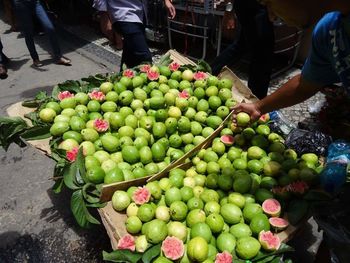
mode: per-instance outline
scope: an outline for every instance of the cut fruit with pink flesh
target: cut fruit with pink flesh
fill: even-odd
[[[281,231],[287,228],[289,224],[289,223],[286,219],[277,217],[271,217],[270,219],[269,217],[269,222],[272,227],[277,231]]]
[[[184,246],[183,241],[175,237],[170,237],[169,235],[162,243],[161,249],[165,257],[172,260],[176,260],[181,258],[184,254]]]
[[[234,137],[231,135],[224,135],[220,137],[221,142],[225,144],[226,145],[230,146],[234,144]]]
[[[267,251],[274,251],[278,250],[281,244],[281,242],[278,236],[274,234],[270,231],[266,231],[262,230],[259,234],[259,241],[262,247]]]
[[[268,215],[273,217],[277,217],[280,215],[281,211],[281,206],[278,200],[272,198],[268,198],[270,199],[267,199],[263,202],[262,207],[263,211]]]

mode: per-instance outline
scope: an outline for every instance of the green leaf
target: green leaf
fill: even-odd
[[[143,255],[142,258],[142,262],[145,263],[151,263],[153,260],[154,259],[160,255],[161,249],[161,244],[159,244],[154,246],[153,246],[146,250]]]
[[[26,123],[22,118],[18,117],[0,117],[0,146],[7,150],[9,146],[11,143],[15,143],[22,147],[26,144],[21,140],[20,135],[23,131],[27,129],[28,127]]]
[[[47,93],[44,91],[40,91],[35,97],[35,99],[40,100],[44,100],[48,98]]]
[[[26,140],[28,141],[33,140],[38,140],[45,139],[51,137],[50,130],[50,126],[41,126],[43,127],[38,126],[34,126],[21,133],[21,137]]]
[[[76,158],[75,162],[79,170],[79,173],[81,177],[84,182],[85,183],[89,183],[89,181],[87,177],[86,176],[85,159],[84,155],[83,154],[83,149],[84,148],[80,147]]]
[[[136,263],[142,258],[142,254],[141,253],[133,252],[129,250],[116,250],[110,253],[103,251],[103,260],[113,262],[121,262],[126,263],[124,262],[132,263]]]
[[[0,117],[0,119],[1,135],[3,135],[9,137],[10,137],[24,130],[29,126],[27,124],[22,118],[18,117]]]
[[[100,195],[99,192],[96,191],[96,189],[95,185],[91,183],[88,183],[84,185],[82,189],[84,198],[88,203],[94,204],[99,203],[100,199]]]
[[[269,262],[277,255],[281,255],[285,253],[294,251],[294,249],[290,246],[284,243],[282,243],[279,249],[273,252],[264,252],[260,251],[258,255],[250,261],[255,262],[263,263],[268,262]],[[264,261],[268,258],[270,260],[266,261]]]
[[[33,124],[38,122],[38,113],[36,112],[30,112],[26,114],[25,113],[24,117],[32,121]]]
[[[91,204],[93,203],[89,203],[85,205],[87,206],[85,207],[98,208],[102,208],[106,206],[108,204],[106,203],[97,203]]]
[[[56,152],[63,156],[64,158],[66,154],[65,151],[57,148],[62,138],[61,137],[55,138],[54,137],[51,139],[49,144],[52,151],[52,152]]]
[[[60,180],[55,181],[55,183],[52,189],[53,189],[54,193],[58,194],[59,193],[61,192],[64,182],[63,179],[58,179]]]
[[[86,206],[86,203],[84,203],[86,211],[85,212],[86,217],[88,221],[92,224],[94,224],[99,225],[100,223],[96,218],[91,215]]]
[[[60,91],[60,89],[58,85],[55,85],[52,91],[51,96],[54,98],[58,98],[58,95]]]
[[[75,182],[79,185],[83,185],[86,184],[82,177],[79,169],[78,168],[76,174],[75,178]]]
[[[243,260],[239,259],[234,259],[233,258],[232,263],[250,263],[250,261]]]
[[[277,256],[275,255],[270,255],[272,256],[268,256],[260,260],[254,262],[262,263],[266,263],[273,262]]]
[[[71,206],[71,210],[77,222],[81,227],[86,228],[90,227],[90,223],[88,220],[86,215],[87,209],[84,202],[82,192],[81,190],[74,191],[71,197],[71,201],[70,206]]]
[[[94,76],[90,76],[87,78],[83,78],[81,79],[83,83],[81,86],[81,91],[86,93],[92,91],[90,90],[98,88],[103,82],[109,81],[108,80],[108,75],[107,75],[98,74]]]
[[[274,257],[271,261],[268,262],[273,263],[278,263],[283,262],[282,259],[282,257],[276,257],[278,256]]]
[[[85,228],[89,228],[91,226],[91,222],[93,224],[100,224],[100,222],[90,214],[87,208],[83,198],[82,190],[78,190],[74,192],[73,193],[71,197],[71,210],[77,222],[81,227]]]
[[[46,92],[41,91],[36,95],[37,96],[33,99],[26,100],[22,102],[22,106],[30,108],[37,108],[39,107],[47,101],[51,99],[52,98],[48,97]]]
[[[209,64],[203,60],[199,60],[197,64],[197,71],[209,72],[210,74],[212,71],[212,70]]]
[[[21,105],[24,107],[31,108],[35,108],[39,107],[40,103],[41,102],[35,99],[30,99],[32,100],[27,100],[23,101]]]
[[[173,60],[170,58],[170,54],[166,54],[164,55],[160,58],[158,64],[157,62],[157,66],[167,66],[171,63],[172,63]]]
[[[78,170],[76,165],[74,161],[73,163],[67,163],[64,168],[63,173],[64,181],[65,185],[70,189],[75,190],[82,188],[80,186],[76,184],[76,179],[75,181],[77,170]]]
[[[80,85],[81,87],[81,83],[79,81],[73,80],[68,80],[55,86],[52,92],[52,97],[56,99],[58,98],[58,94],[63,91],[69,91],[75,93],[80,92],[81,90]]]
[[[57,152],[52,151],[49,157],[57,162],[58,162],[63,159],[64,159],[66,158],[62,158]]]

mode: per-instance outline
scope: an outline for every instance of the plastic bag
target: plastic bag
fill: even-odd
[[[320,176],[321,184],[325,190],[331,193],[335,193],[340,190],[342,186],[346,181],[348,168],[350,163],[350,143],[343,140],[338,140],[331,144],[328,149],[328,153],[326,165]]]
[[[327,148],[332,141],[331,137],[319,131],[310,131],[299,129],[293,129],[288,135],[286,139],[285,143],[288,147],[293,149],[300,155],[306,153],[314,153],[318,155],[325,156],[327,152]]]
[[[270,127],[272,130],[273,131],[283,135],[284,137],[288,135],[292,130],[296,128],[295,124],[290,121],[289,121],[287,117],[285,117],[283,113],[279,111],[274,111],[269,113],[270,118],[271,122],[270,123]]]
[[[321,98],[316,101],[317,102],[312,102],[308,105],[308,109],[309,113],[315,115],[319,113],[326,104],[326,101],[325,97],[321,97]]]

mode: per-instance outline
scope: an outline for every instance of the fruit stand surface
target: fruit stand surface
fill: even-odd
[[[126,234],[125,222],[127,218],[125,214],[116,212],[113,208],[110,201],[105,207],[98,210],[104,226],[110,239],[113,250],[117,248],[118,239]],[[249,88],[230,70],[228,68],[224,68],[218,78],[230,78],[233,82],[232,93],[235,100],[239,102],[247,102],[256,101],[257,99],[251,92]],[[144,185],[149,177],[118,183],[104,187],[104,191],[102,191],[102,201],[109,201],[115,190],[127,190],[130,186],[135,185],[139,186]],[[19,101],[18,103],[11,105],[7,110],[8,116],[18,116],[25,119],[25,114],[26,114],[34,110],[34,109],[23,107]],[[42,140],[29,141],[29,143],[47,155],[50,155],[49,139]],[[194,64],[194,62],[183,56],[174,50],[167,51],[169,52],[173,60],[181,65],[186,64]],[[286,242],[290,240],[297,230],[298,228],[290,225],[286,230],[278,234],[282,242]],[[167,175],[167,172],[178,165],[182,165],[187,157],[187,155],[170,165],[169,167],[155,176],[157,180]],[[204,142],[194,149],[194,152],[201,148],[205,148],[220,132],[224,126],[220,124],[220,127]],[[227,119],[231,116],[230,114]]]
[[[100,253],[101,249],[110,250],[109,241],[101,226],[88,231],[78,229],[68,206],[69,200],[68,195],[57,196],[51,192],[52,181],[48,179],[52,176],[53,162],[31,147],[21,149],[13,145],[6,154],[3,150],[1,156],[2,200],[2,209],[1,222],[3,226],[1,233],[0,261],[9,262],[22,262],[26,261],[35,262],[102,262]],[[2,36],[5,52],[12,60],[8,79],[1,81],[2,88],[1,109],[3,114],[10,105],[33,96],[40,90],[50,91],[55,83],[60,83],[67,79],[77,79],[92,73],[113,71],[119,63],[120,52],[116,55],[106,50],[103,44],[98,49],[93,39],[98,39],[99,35],[88,38],[89,44],[82,41],[72,41],[72,35],[61,35],[61,43],[64,48],[64,52],[73,60],[73,66],[68,68],[58,66],[51,63],[50,57],[46,50],[48,44],[45,37],[37,39],[39,55],[45,62],[45,67],[39,70],[31,68],[31,59],[25,46],[24,41],[20,41],[19,33],[13,32]],[[303,254],[307,250],[312,253],[317,250],[319,236],[316,224],[312,222],[307,225],[308,237],[302,236],[297,243],[298,247],[297,251],[299,262],[311,262],[311,259],[306,260]],[[302,120],[308,115],[307,102],[292,108],[284,110],[285,115],[295,122]],[[298,72],[298,69],[293,69],[277,79],[271,81],[271,89],[277,88],[291,76]],[[9,28],[4,22],[0,21],[2,32]],[[78,30],[78,32],[88,32],[95,35],[95,30]],[[318,95],[308,101],[314,103],[318,100]],[[154,55],[161,54],[158,50],[151,49]],[[242,78],[246,79],[242,72],[235,72]]]
[[[114,210],[112,206],[112,202],[108,202],[105,207],[98,210],[104,225],[111,241],[112,248],[117,250],[118,239],[127,234],[126,227],[125,229],[125,224],[127,217],[125,213],[119,213]],[[298,226],[289,225],[286,230],[282,231],[278,235],[281,241],[285,243],[292,239],[297,232],[301,224]]]

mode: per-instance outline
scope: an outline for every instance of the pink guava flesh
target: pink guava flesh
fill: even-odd
[[[219,253],[217,254],[215,259],[215,263],[232,263],[233,256],[232,258],[232,256],[229,252],[225,251],[221,253]]]
[[[261,245],[265,250],[270,251],[274,251],[278,250],[281,244],[281,242],[278,236],[278,235],[273,234],[271,231],[266,231],[262,230],[259,234],[259,241]]]
[[[125,249],[133,251],[135,251],[135,241],[134,237],[129,234],[127,234],[121,238],[118,242],[118,246],[117,244],[118,249]]]
[[[276,230],[280,231],[286,229],[288,227],[289,223],[286,219],[277,217],[271,217],[270,219],[269,217],[269,222],[272,227]]]
[[[139,187],[134,193],[132,197],[133,200],[136,204],[141,205],[148,202],[150,200],[151,194],[149,190],[145,187]]]
[[[281,206],[278,200],[271,198],[269,199],[267,199],[263,202],[262,207],[263,211],[268,215],[272,216],[273,217],[278,217],[280,214],[281,210]]]
[[[231,135],[222,135],[220,139],[222,143],[224,143],[226,145],[233,145],[234,141],[234,137]]]
[[[184,246],[183,241],[178,238],[169,236],[162,242],[162,246],[161,249],[163,252],[165,257],[172,260],[176,260],[181,258],[184,254]]]

